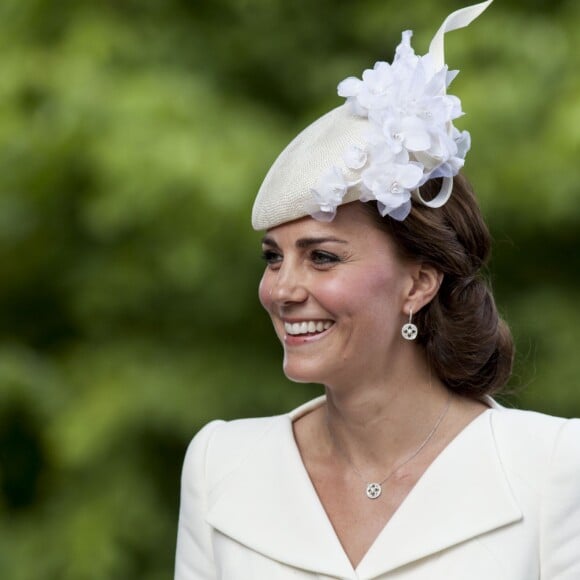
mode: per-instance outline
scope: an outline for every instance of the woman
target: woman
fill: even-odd
[[[469,135],[454,128],[452,120],[461,114],[460,100],[445,93],[451,78],[443,62],[443,34],[467,25],[488,6],[488,2],[453,13],[443,24],[425,57],[417,58],[410,47],[410,33],[405,33],[392,65],[379,63],[360,80],[351,77],[338,86],[347,103],[322,117],[298,136],[277,159],[261,187],[253,211],[253,227],[267,231],[262,241],[266,267],[258,293],[284,349],[284,373],[292,380],[325,384],[326,395],[280,417],[210,423],[193,439],[184,466],[176,571],[176,580],[322,578],[431,580],[435,579],[578,580],[580,576],[580,422],[500,408],[490,397],[509,379],[513,347],[508,329],[499,318],[491,294],[480,274],[489,254],[489,235],[467,182],[458,174],[469,146]]]

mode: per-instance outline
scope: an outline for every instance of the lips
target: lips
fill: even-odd
[[[290,322],[284,322],[284,328],[287,334],[292,336],[309,335],[321,333],[329,329],[334,322],[330,320],[302,320],[304,321]]]

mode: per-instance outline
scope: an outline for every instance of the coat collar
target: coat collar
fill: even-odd
[[[497,451],[492,429],[492,414],[502,410],[496,407],[483,413],[464,429],[432,463],[379,535],[355,571],[350,563],[318,498],[300,457],[292,432],[292,420],[321,402],[320,398],[290,414],[278,417],[241,464],[224,480],[211,491],[208,500],[208,523],[221,532],[253,550],[273,559],[300,569],[342,579],[372,579],[407,564],[479,535],[520,520],[523,515],[513,497]]]

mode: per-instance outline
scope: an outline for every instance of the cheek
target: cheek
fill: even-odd
[[[369,299],[373,296],[382,298],[390,302],[397,301],[402,293],[402,280],[399,276],[377,272],[373,272],[373,274],[368,277],[366,287],[360,291],[365,292],[369,295]]]
[[[394,272],[382,270],[378,268],[365,268],[364,272],[353,272],[350,276],[337,280],[325,287],[324,296],[329,310],[352,316],[359,320],[366,320],[370,322],[379,322],[388,326],[392,324],[392,319],[402,312],[403,296],[402,280]]]
[[[265,310],[269,311],[271,303],[271,292],[272,286],[270,278],[267,269],[262,276],[259,285],[258,290],[258,294],[260,302]]]
[[[335,286],[332,290],[336,295],[341,295],[344,297],[348,297],[361,307],[365,304],[377,300],[391,302],[397,298],[401,290],[401,280],[395,275],[389,272],[385,272],[378,268],[367,268],[362,272],[357,272],[350,276],[345,280]]]

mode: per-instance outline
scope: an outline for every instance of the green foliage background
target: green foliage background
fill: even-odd
[[[446,13],[464,5],[460,0],[101,0],[0,0],[0,578],[14,580],[155,580],[172,576],[180,465],[188,440],[208,419],[279,413],[318,393],[317,387],[288,384],[280,371],[280,351],[255,295],[261,268],[257,234],[250,230],[249,213],[255,191],[271,162],[292,136],[322,113],[339,104],[336,82],[392,55],[402,29],[415,29],[414,45],[421,54]],[[459,124],[471,131],[474,145],[466,164],[497,242],[491,272],[498,303],[511,325],[520,350],[513,386],[526,388],[510,403],[568,416],[580,415],[578,290],[580,273],[580,87],[578,37],[580,5],[576,0],[499,0],[469,29],[447,37],[447,62],[463,71],[453,85],[468,114]]]

